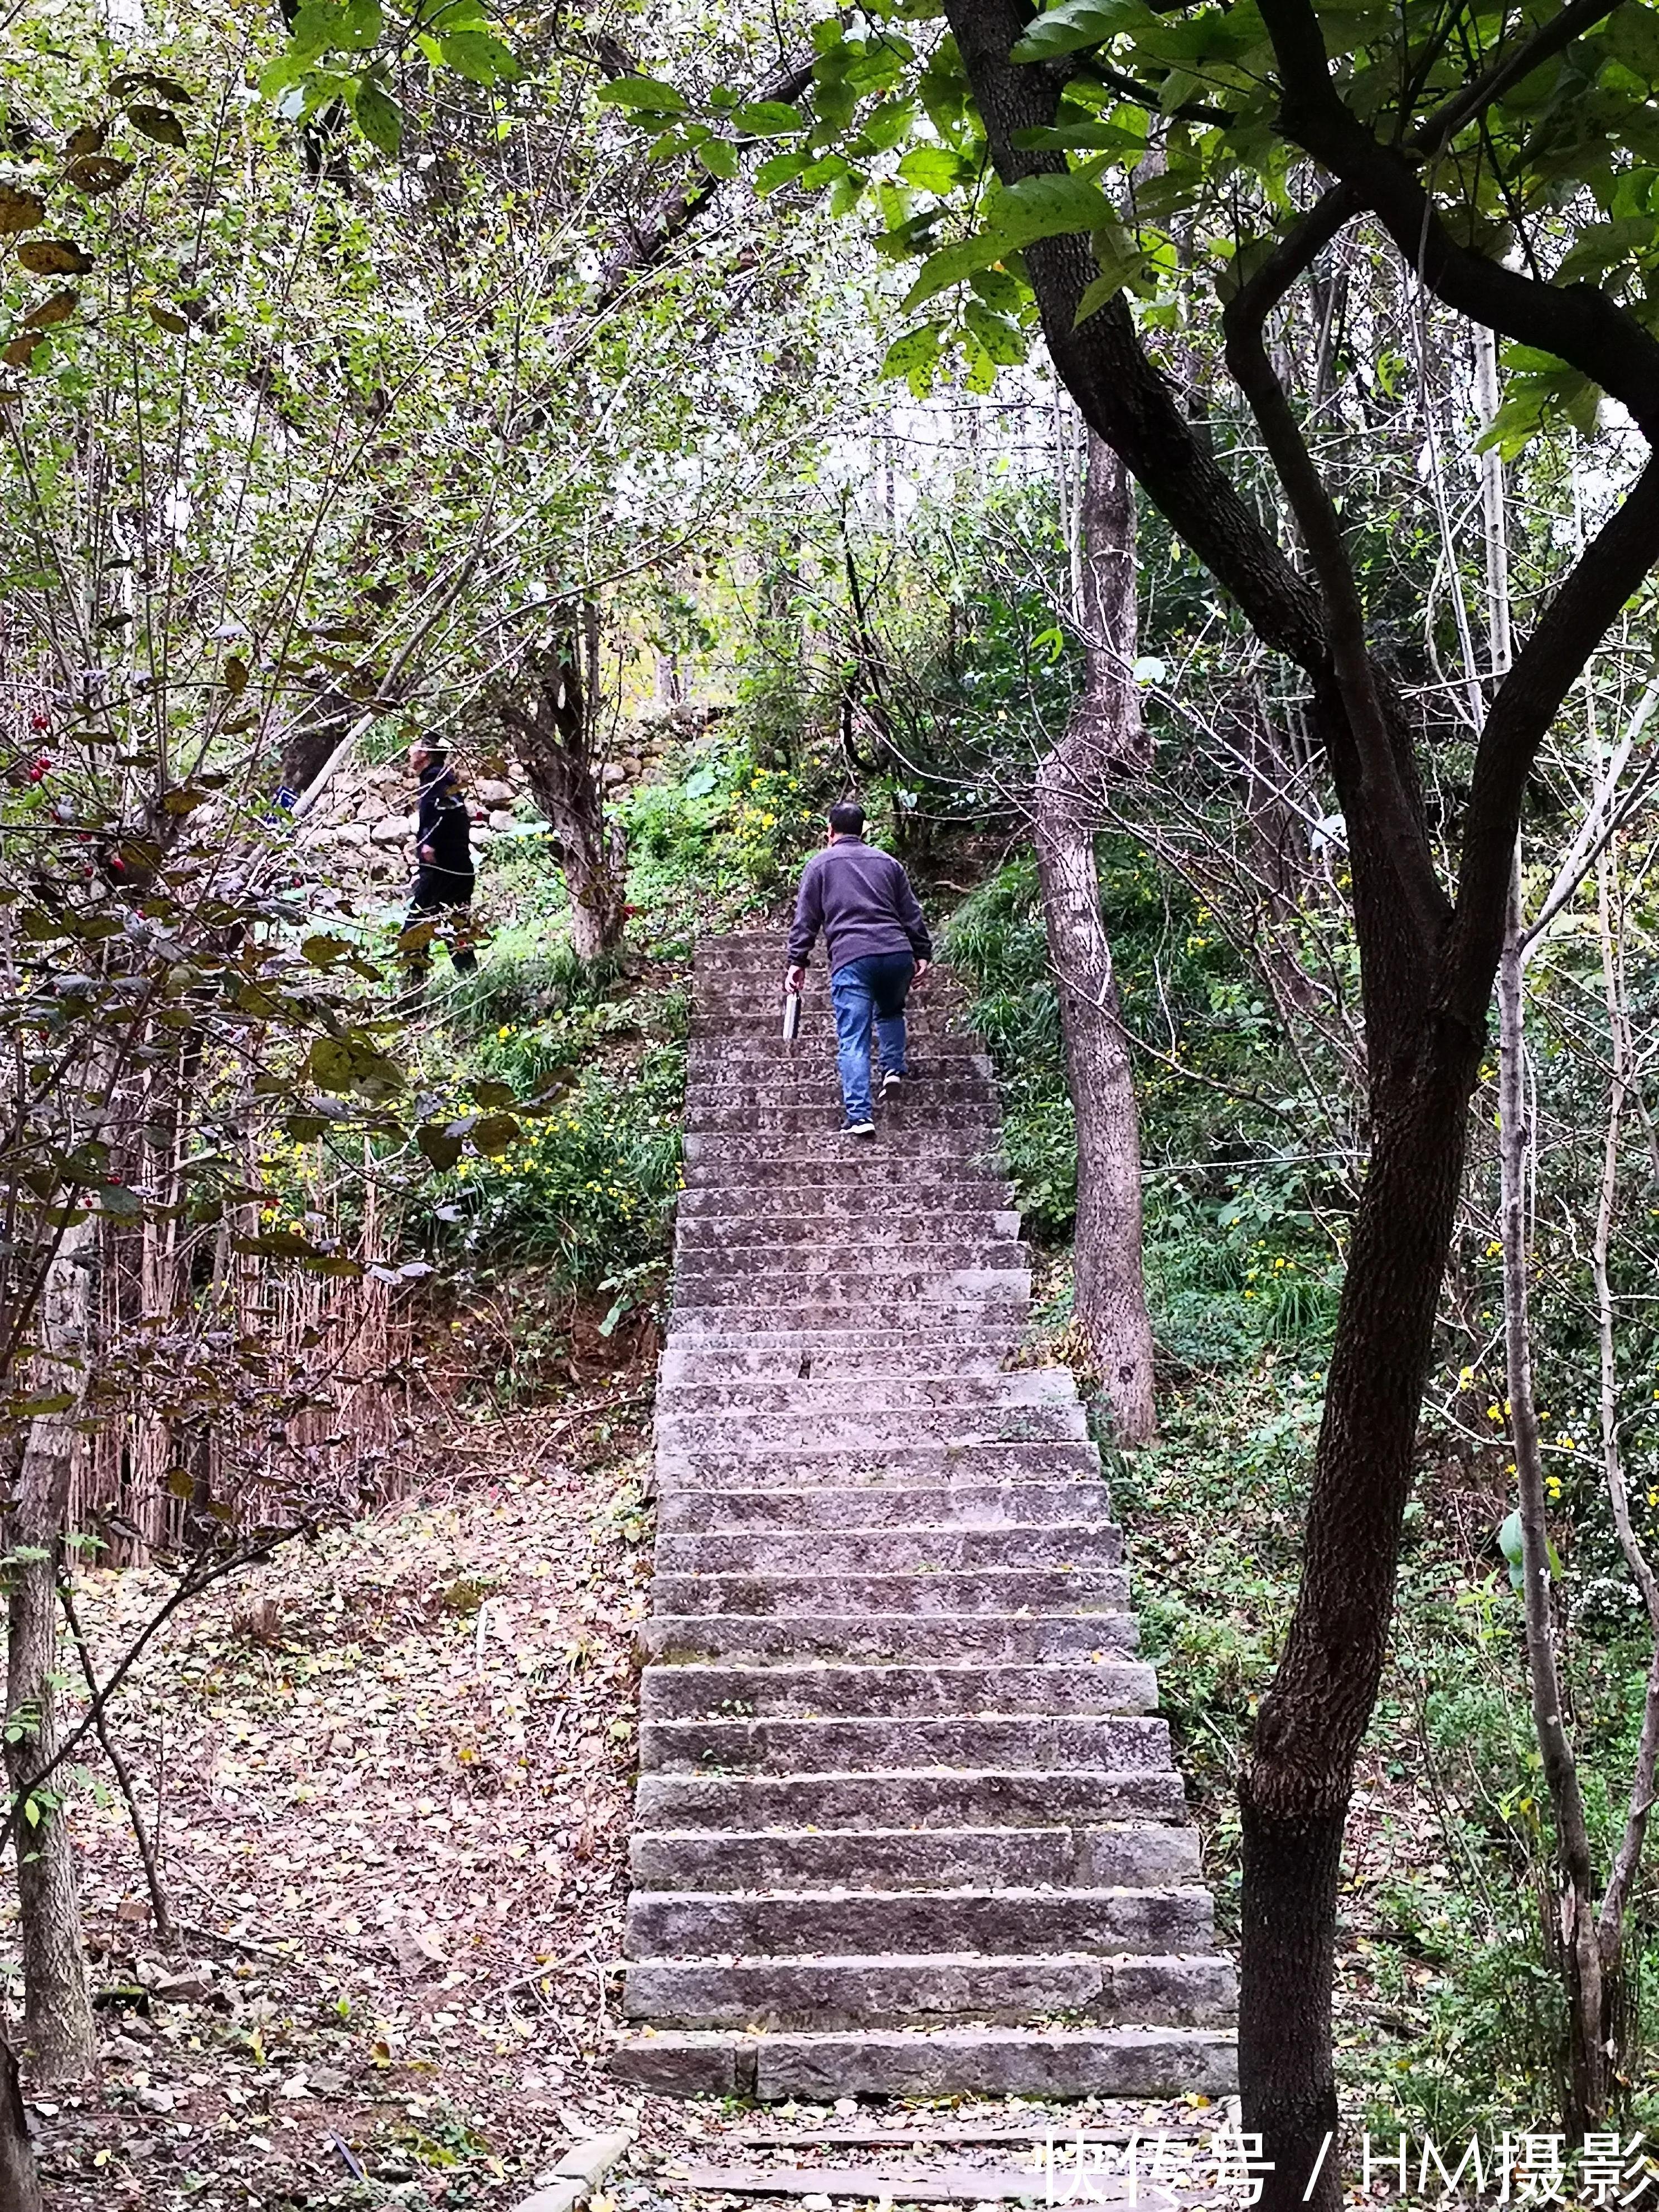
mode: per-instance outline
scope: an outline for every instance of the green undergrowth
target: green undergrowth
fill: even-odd
[[[1139,1624],[1203,1843],[1223,1940],[1237,1943],[1241,1849],[1237,1784],[1252,1723],[1291,1622],[1352,1198],[1346,1167],[1310,1130],[1329,1131],[1232,954],[1216,942],[1202,907],[1151,877],[1133,853],[1102,841],[1103,906],[1132,1036],[1145,1174],[1145,1267],[1158,1353],[1160,1434],[1153,1447],[1131,1455],[1111,1449],[1105,1408],[1099,1423],[1117,1516],[1125,1526]],[[1559,2110],[1560,1979],[1541,1951],[1540,1898],[1549,1880],[1549,1821],[1526,1696],[1521,1607],[1497,1538],[1510,1493],[1500,1453],[1437,1431],[1431,1413],[1422,1439],[1418,1492],[1406,1515],[1395,1639],[1358,1774],[1340,1902],[1336,2027],[1345,2100],[1352,2124],[1455,2142],[1550,2124]],[[1068,1248],[1075,1206],[1074,1127],[1033,864],[1018,858],[963,902],[947,937],[1000,1078],[1011,1174],[1048,1285],[1036,1326],[1069,1354],[1074,1351]],[[1565,1595],[1578,1741],[1598,1866],[1607,1865],[1622,1822],[1642,1705],[1645,1656],[1629,1588],[1589,1534],[1569,1553]],[[1626,2003],[1649,2039],[1628,2091],[1631,2123],[1653,2124],[1659,2071],[1659,1917],[1651,1875],[1638,1896]]]

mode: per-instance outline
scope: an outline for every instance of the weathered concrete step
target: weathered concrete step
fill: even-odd
[[[750,1667],[724,1663],[659,1665],[646,1670],[641,1709],[642,1719],[702,1718],[982,1715],[1121,1715],[1152,1713],[1157,1705],[1157,1680],[1151,1666],[1115,1656],[1072,1664],[938,1664],[934,1665],[821,1664]]]
[[[1048,1483],[1060,1476],[1099,1477],[1098,1448],[1088,1441],[910,1441],[877,1446],[862,1438],[850,1444],[814,1444],[793,1448],[787,1460],[741,1449],[696,1445],[658,1457],[657,1475],[660,1489],[721,1490],[837,1487],[979,1486],[991,1481]]]
[[[867,1246],[849,1237],[834,1243],[780,1243],[776,1245],[743,1245],[734,1253],[695,1245],[675,1251],[675,1289],[694,1301],[708,1290],[773,1282],[793,1297],[810,1303],[818,1283],[847,1282],[861,1261],[868,1261],[871,1287],[897,1297],[909,1283],[954,1283],[963,1275],[1030,1274],[1030,1249],[1004,1236],[976,1242],[968,1237],[945,1237],[921,1243]]]
[[[658,1500],[659,1542],[664,1535],[756,1529],[820,1532],[896,1528],[1026,1528],[1107,1520],[1110,1508],[1103,1483],[1085,1479],[1065,1483],[947,1487],[801,1486],[789,1489],[667,1491]]]
[[[836,1034],[832,1013],[826,1003],[804,1003],[798,1036],[792,1046],[781,1036],[781,1008],[756,1011],[727,997],[717,1011],[694,1012],[688,1028],[688,1065],[708,1065],[715,1060],[745,1071],[801,1068],[816,1058],[834,1058]],[[963,1064],[982,1073],[990,1065],[982,1043],[958,1012],[926,1013],[915,1008],[907,1011],[907,1050],[921,1066]]]
[[[804,1775],[816,1772],[929,1766],[977,1771],[999,1765],[1059,1769],[1095,1767],[1165,1769],[1170,1758],[1167,1724],[1155,1717],[1113,1715],[1051,1716],[1021,1714],[999,1717],[949,1716],[934,1718],[834,1717],[813,1721],[794,1719],[644,1721],[640,1730],[640,1771],[716,1771],[733,1774]]]
[[[686,2027],[763,2026],[827,2030],[864,2026],[1037,2021],[1056,2015],[1087,2024],[1222,2026],[1234,1998],[1233,1969],[1220,1957],[1146,1954],[1005,1956],[969,1952],[904,1957],[865,1956],[740,1960],[729,1963],[671,1959],[635,1960],[627,1971],[623,2003],[624,2016]]]
[[[702,1411],[799,1412],[812,1413],[852,1405],[870,1413],[920,1407],[943,1408],[1076,1404],[1075,1378],[1065,1368],[1029,1368],[983,1377],[915,1375],[887,1380],[864,1378],[850,1381],[833,1377],[738,1378],[726,1382],[665,1382],[658,1400],[678,1415]]]
[[[1020,1241],[1021,1217],[1012,1209],[961,1207],[953,1202],[902,1211],[894,1206],[864,1217],[888,1249],[945,1237],[981,1243],[992,1240]],[[677,1229],[678,1249],[708,1248],[732,1254],[748,1247],[819,1243],[826,1233],[823,1212],[784,1215],[763,1202],[747,1217],[683,1214]],[[842,1233],[853,1237],[858,1233],[843,1226]]]
[[[774,1831],[714,1834],[700,1831],[635,1831],[630,1844],[631,1878],[639,1889],[711,1892],[837,1887],[857,1892],[1021,1887],[1127,1888],[1186,1886],[1200,1880],[1201,1861],[1196,1830],[1182,1826],[1127,1824],[1117,1826],[933,1829]]]
[[[753,1665],[792,1663],[814,1658],[887,1663],[967,1662],[1049,1662],[1133,1651],[1139,1637],[1133,1614],[1126,1612],[966,1616],[866,1613],[856,1619],[810,1612],[771,1615],[657,1613],[639,1624],[635,1638],[647,1658],[669,1663],[734,1661]]]
[[[857,1381],[918,1374],[985,1378],[1004,1371],[1004,1352],[994,1344],[981,1344],[975,1336],[937,1335],[917,1341],[897,1331],[885,1333],[878,1343],[828,1340],[798,1331],[799,1344],[775,1332],[763,1340],[695,1347],[671,1345],[662,1355],[659,1374],[663,1387],[697,1382],[725,1382],[743,1379],[809,1379]]]
[[[685,1158],[687,1188],[679,1194],[679,1211],[752,1212],[757,1204],[789,1213],[825,1211],[836,1218],[882,1210],[886,1205],[1007,1205],[1009,1189],[1007,1164],[999,1152],[976,1150],[969,1158],[894,1146],[884,1139],[858,1143],[836,1132],[831,1138],[749,1139],[741,1157],[722,1159],[718,1150],[738,1141],[727,1136],[699,1139],[699,1152]]]
[[[665,1413],[657,1422],[657,1438],[667,1450],[747,1449],[771,1452],[787,1451],[799,1443],[833,1444],[878,1452],[885,1445],[915,1443],[929,1437],[957,1443],[1086,1439],[1086,1410],[1074,1401],[951,1406],[921,1406],[860,1413],[832,1411],[830,1407],[795,1413]]]
[[[1202,1888],[1065,1889],[1002,1887],[988,1890],[860,1893],[850,1895],[795,1891],[759,1897],[636,1891],[629,1903],[623,1956],[645,1960],[763,1955],[772,1959],[977,1953],[989,1956],[1201,1954],[1213,1948],[1213,1913],[1209,1893]]]
[[[1000,1368],[1024,1341],[1024,1316],[1012,1307],[1000,1307],[988,1313],[981,1304],[941,1305],[937,1300],[897,1315],[886,1310],[890,1301],[864,1306],[857,1320],[823,1319],[821,1308],[808,1316],[786,1310],[751,1322],[739,1314],[700,1307],[670,1310],[667,1325],[670,1340],[678,1348],[701,1351],[730,1349],[863,1356],[890,1352],[895,1355],[890,1372],[908,1364],[922,1369],[925,1359],[906,1360],[905,1354],[949,1346],[955,1352],[981,1347],[989,1350]]]
[[[1187,1811],[1182,1779],[1167,1763],[1132,1768],[999,1766],[976,1770],[935,1767],[821,1771],[805,1775],[713,1774],[673,1771],[641,1772],[636,1786],[635,1816],[640,1829],[745,1831],[763,1828],[925,1828],[1119,1821],[1185,1822]]]
[[[682,1119],[687,1148],[707,1136],[781,1133],[836,1136],[845,1119],[840,1102],[828,1100],[807,1104],[701,1104],[688,1099]],[[939,1100],[925,1094],[897,1103],[884,1098],[878,1103],[875,1116],[879,1133],[891,1146],[908,1139],[908,1148],[920,1149],[937,1144],[941,1137],[963,1135],[988,1145],[1000,1126],[996,1108],[989,1099],[978,1103]]]
[[[644,2093],[680,2096],[751,2097],[764,2103],[793,2100],[824,2104],[843,2095],[931,2098],[950,2096],[1046,2098],[1224,2096],[1237,2087],[1237,2044],[1230,2031],[1133,2027],[1112,2028],[962,2027],[838,2033],[669,2033],[626,2039],[611,2063],[618,2077]]]
[[[683,1143],[689,1181],[694,1167],[702,1181],[715,1171],[726,1180],[739,1168],[742,1181],[764,1182],[768,1166],[781,1166],[790,1180],[845,1164],[854,1176],[870,1181],[914,1179],[925,1161],[940,1180],[955,1182],[964,1164],[978,1176],[1006,1176],[994,1119],[973,1127],[927,1126],[911,1120],[900,1123],[896,1120],[882,1127],[874,1139],[849,1139],[834,1123],[803,1128],[755,1127],[686,1133]]]
[[[1000,1613],[1019,1610],[1116,1613],[1127,1604],[1127,1578],[1121,1569],[1084,1566],[1068,1570],[993,1568],[968,1573],[838,1575],[774,1572],[764,1576],[658,1574],[653,1583],[653,1610],[673,1613]]]
[[[1010,1188],[1004,1179],[988,1176],[922,1174],[919,1162],[915,1172],[897,1176],[884,1161],[881,1176],[860,1182],[851,1176],[830,1182],[804,1170],[791,1182],[781,1173],[765,1182],[722,1181],[690,1187],[679,1194],[676,1209],[678,1224],[707,1220],[738,1227],[750,1223],[801,1220],[813,1224],[821,1235],[827,1219],[839,1233],[853,1223],[915,1224],[919,1231],[939,1221],[991,1216],[1018,1229],[1019,1218],[1010,1205]]]
[[[1122,1560],[1122,1539],[1117,1527],[1104,1522],[994,1528],[887,1528],[816,1531],[795,1528],[659,1534],[654,1565],[659,1575],[843,1575],[977,1573],[987,1570],[1113,1567]]]
[[[750,1336],[795,1329],[807,1318],[822,1338],[840,1332],[850,1337],[866,1335],[872,1328],[897,1328],[911,1319],[919,1331],[951,1329],[970,1335],[982,1331],[994,1334],[998,1342],[1019,1340],[1030,1309],[1028,1292],[972,1297],[962,1295],[947,1298],[878,1297],[856,1302],[815,1300],[809,1316],[795,1310],[730,1302],[676,1306],[670,1313],[670,1332],[678,1340],[691,1341],[738,1334]]]
[[[688,1107],[797,1107],[841,1103],[841,1087],[834,1062],[823,1066],[779,1073],[766,1070],[750,1074],[733,1070],[728,1062],[688,1071],[684,1096]],[[901,1089],[883,1097],[886,1106],[908,1110],[921,1103],[994,1105],[997,1094],[991,1077],[958,1061],[952,1070],[924,1073],[920,1064],[907,1066]],[[879,1063],[872,1063],[872,1076],[880,1076]]]

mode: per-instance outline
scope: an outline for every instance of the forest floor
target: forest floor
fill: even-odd
[[[695,2186],[697,2163],[815,2162],[823,2154],[757,2144],[757,2135],[847,2133],[855,2110],[791,2106],[776,2114],[630,2095],[605,2072],[617,1998],[636,1713],[634,1626],[647,1607],[651,1527],[637,1374],[612,1377],[620,1413],[571,1426],[559,1407],[469,1424],[432,1443],[420,1487],[379,1516],[289,1552],[176,1618],[149,1648],[118,1707],[118,1727],[160,1846],[180,1947],[161,1955],[124,1804],[98,1780],[78,1793],[75,1818],[102,2042],[95,2082],[30,2100],[52,2212],[234,2212],[416,2204],[507,2212],[574,2142],[625,2127],[638,2139],[598,2199],[600,2212],[761,2203]],[[158,1571],[85,1575],[79,1605],[96,1656],[107,1670],[168,1593]],[[977,2116],[1031,2142],[1089,2117],[1013,2103]],[[1155,2134],[1218,2121],[1200,2099],[1113,2111]],[[909,2127],[974,2130],[974,2109],[914,2106],[901,2115]],[[958,2172],[1008,2157],[1006,2144],[934,2150]],[[887,2152],[840,2147],[836,2161],[870,2166],[874,2204]]]

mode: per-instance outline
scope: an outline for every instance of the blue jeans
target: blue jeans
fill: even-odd
[[[837,1035],[837,1064],[848,1124],[872,1120],[871,1048],[872,1024],[878,1041],[883,1070],[902,1074],[906,1066],[905,1003],[915,963],[908,953],[866,956],[852,961],[834,971],[830,983]]]

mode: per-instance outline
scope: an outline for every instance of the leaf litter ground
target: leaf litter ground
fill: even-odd
[[[650,1557],[644,1437],[612,1415],[577,1439],[556,1407],[459,1427],[422,1489],[375,1518],[288,1553],[178,1618],[141,1662],[115,1716],[161,1847],[181,1948],[159,1954],[125,1811],[94,1775],[73,1811],[102,2041],[97,2081],[32,2101],[52,2212],[215,2212],[407,2204],[507,2212],[574,2142],[623,2126],[639,2139],[595,2200],[599,2212],[823,2202],[801,2188],[824,2151],[752,2140],[776,2124],[801,2140],[849,2128],[855,2108],[791,2107],[770,2115],[630,2095],[604,2071],[615,2027],[638,1701],[635,1626],[647,1609]],[[106,1673],[167,1592],[164,1577],[149,1570],[84,1576],[81,1613]],[[902,2129],[1070,2130],[1088,2111],[1052,2114],[1018,2104],[887,2108]],[[754,2167],[758,2156],[781,2176],[778,2199],[698,2190],[687,2177],[710,2163]],[[1006,2166],[1009,2146],[933,2147],[916,2150],[957,2172]],[[1201,2117],[1187,2105],[1112,2107],[1113,2124],[1189,2128]],[[894,2153],[842,2142],[836,2162],[868,2172],[875,2204]]]

